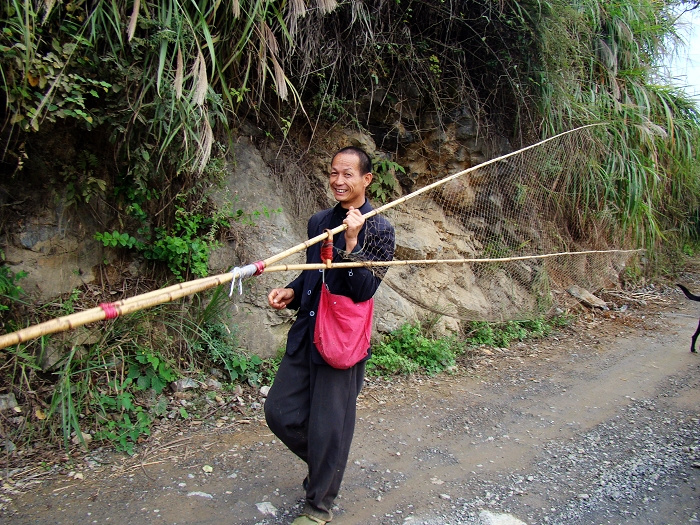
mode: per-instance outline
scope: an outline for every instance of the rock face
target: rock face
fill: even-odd
[[[235,163],[231,163],[224,184],[224,191],[213,197],[217,205],[223,208],[233,205],[235,209],[244,209],[251,215],[260,210],[282,210],[255,216],[255,220],[239,226],[241,242],[231,241],[214,250],[210,258],[211,274],[223,273],[236,266],[241,266],[270,257],[306,240],[306,222],[290,212],[291,199],[288,190],[282,188],[260,151],[247,140],[240,140],[232,153]],[[243,296],[237,290],[232,297],[233,306],[230,322],[237,331],[241,346],[259,355],[267,357],[273,355],[282,344],[293,312],[284,311],[279,314],[267,305],[267,294],[271,288],[285,286],[295,275],[281,273],[268,273],[245,281]],[[304,263],[304,253],[300,252],[284,260],[284,264]]]
[[[91,215],[80,211],[73,218],[60,207],[45,209],[35,216],[28,218],[22,225],[20,230],[6,241],[4,249],[6,262],[14,272],[25,271],[27,276],[21,283],[22,287],[33,299],[44,302],[84,284],[95,280],[94,267],[103,261],[102,245],[93,239],[93,235],[98,230],[97,223]]]

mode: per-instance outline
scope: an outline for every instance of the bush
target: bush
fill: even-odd
[[[406,324],[391,333],[373,349],[373,356],[367,365],[367,372],[372,375],[425,373],[429,375],[434,375],[455,365],[456,356],[463,351],[463,345],[459,343],[455,337],[428,338],[422,333],[420,325],[416,324]]]
[[[555,327],[565,326],[571,321],[567,316],[561,316],[548,319],[540,318],[529,320],[511,321],[503,323],[490,323],[483,321],[473,321],[466,324],[465,329],[466,338],[465,343],[473,346],[486,345],[501,348],[509,348],[511,341],[522,341],[526,339],[548,336]]]

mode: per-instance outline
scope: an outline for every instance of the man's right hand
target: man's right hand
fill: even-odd
[[[271,307],[280,310],[286,308],[289,303],[293,300],[294,296],[294,290],[290,288],[277,288],[270,291],[268,295],[268,302]]]

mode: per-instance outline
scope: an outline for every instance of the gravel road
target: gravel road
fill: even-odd
[[[370,380],[362,394],[355,440],[333,524],[485,525],[556,524],[700,524],[700,413],[696,400],[700,391],[700,355],[689,353],[690,336],[697,326],[700,307],[672,289],[652,290],[643,298],[615,299],[620,310],[591,313],[571,327],[545,339],[514,345],[508,350],[480,349],[477,361],[451,375],[400,380]],[[3,476],[1,519],[8,523],[104,523],[281,525],[290,523],[301,507],[303,467],[266,429],[259,412],[254,416],[233,414],[171,433],[156,433],[132,459],[99,450],[77,459],[71,470],[61,468],[33,478],[24,469],[22,482]]]

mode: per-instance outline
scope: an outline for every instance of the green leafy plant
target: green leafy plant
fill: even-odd
[[[150,428],[155,417],[162,414],[168,406],[161,400],[153,405],[150,411],[137,402],[136,396],[138,392],[152,391],[154,395],[160,394],[168,384],[177,379],[178,374],[160,354],[146,347],[137,346],[135,352],[122,356],[126,361],[126,376],[118,376],[108,380],[98,387],[98,394],[88,396],[90,408],[97,416],[97,429],[95,439],[111,441],[117,450],[124,451],[131,455],[134,453],[134,446],[142,437],[150,434]],[[109,364],[100,370],[111,368]]]
[[[81,296],[81,292],[78,288],[74,288],[67,296],[65,296],[61,303],[61,309],[64,315],[74,314],[76,310],[76,305],[80,302]]]
[[[196,344],[196,351],[209,356],[213,363],[223,366],[229,375],[231,382],[247,381],[252,384],[259,384],[261,377],[263,361],[258,355],[248,355],[238,347],[237,337],[223,324],[207,325],[200,330],[201,341]]]
[[[420,324],[413,324],[409,323],[392,332],[373,348],[373,355],[367,366],[368,373],[377,375],[420,372],[433,375],[453,366],[457,355],[463,351],[463,346],[454,336],[437,338],[429,338],[423,335]]]
[[[103,243],[104,247],[117,247],[130,249],[136,247],[143,248],[143,243],[139,243],[137,239],[127,233],[115,231],[111,232],[99,232],[94,235],[95,239]]]
[[[150,241],[144,242],[125,232],[99,232],[95,234],[95,239],[102,242],[105,247],[117,247],[137,250],[150,260],[163,262],[177,278],[184,280],[190,275],[201,277],[206,276],[208,272],[208,263],[210,252],[218,243],[211,237],[220,224],[213,219],[206,217],[201,213],[188,212],[182,207],[178,207],[175,224],[170,229],[162,227],[156,228]]]
[[[372,196],[383,203],[387,201],[391,198],[398,192],[399,188],[398,182],[396,176],[397,172],[405,173],[405,168],[396,162],[385,158],[382,158],[374,160],[374,177],[372,182],[369,187],[369,191]]]
[[[134,455],[134,446],[142,436],[150,435],[150,427],[154,418],[140,406],[135,404],[133,394],[129,391],[132,381],[130,377],[120,385],[117,385],[116,380],[111,384],[115,394],[103,394],[98,397],[97,404],[100,411],[104,416],[104,420],[95,435],[95,439],[106,440],[114,444],[116,450],[125,452],[130,455]],[[105,417],[109,414],[114,414],[114,417]]]
[[[181,231],[182,235],[178,235],[176,231],[171,233],[162,228],[156,229],[154,242],[143,251],[146,258],[166,263],[171,272],[180,279],[184,280],[190,275],[202,277],[207,275],[209,255],[212,245],[198,238],[192,236],[190,231]]]
[[[137,390],[143,390],[152,389],[156,394],[160,394],[167,385],[177,379],[177,374],[162,356],[155,352],[149,349],[140,349],[133,358],[135,362],[130,365],[127,378],[135,382]]]
[[[0,312],[8,310],[11,303],[17,300],[24,294],[24,290],[19,284],[20,281],[26,277],[27,273],[24,271],[14,272],[7,266],[4,264],[0,266]],[[0,253],[0,254],[4,260],[4,254]]]
[[[140,240],[125,231],[97,232],[93,237],[106,247],[134,249],[148,259],[165,263],[171,272],[179,279],[184,280],[190,275],[202,277],[207,275],[209,256],[213,248],[217,246],[216,233],[219,229],[229,226],[230,222],[225,214],[208,216],[201,212],[187,211],[183,205],[177,205],[174,224],[170,228],[158,227],[151,233],[142,225],[138,233],[150,237],[149,241]],[[274,214],[282,212],[282,208],[271,209],[266,206],[248,213],[241,209],[236,210],[231,220],[253,227],[262,218],[269,218]],[[130,213],[143,222],[147,216],[139,202],[129,204]],[[130,197],[137,200],[139,193],[130,193]]]
[[[271,209],[263,205],[260,209],[256,209],[251,212],[238,208],[233,215],[233,220],[234,220],[248,226],[257,226],[257,221],[263,217],[269,219],[274,214],[282,213],[283,209],[281,207],[277,208]]]
[[[538,318],[529,320],[511,321],[503,323],[491,323],[483,321],[470,321],[464,326],[465,338],[465,343],[474,346],[485,345],[503,348],[508,348],[513,341],[522,341],[527,339],[547,336],[556,328],[567,326],[570,322],[570,318],[566,316],[559,316],[546,319]]]

